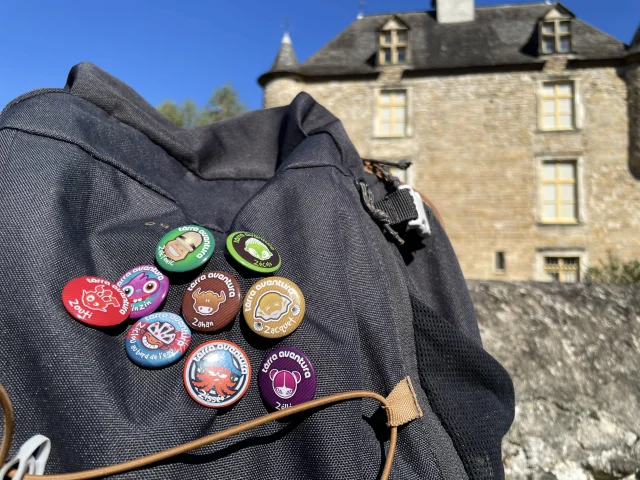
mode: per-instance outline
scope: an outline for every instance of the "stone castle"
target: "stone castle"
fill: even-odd
[[[305,62],[298,64],[289,35],[285,34],[272,68],[258,79],[264,90],[264,108],[286,105],[301,91],[306,91],[341,120],[362,158],[411,161],[411,168],[394,172],[430,199],[438,209],[467,278],[577,282],[584,278],[586,269],[606,259],[609,251],[624,259],[640,258],[640,28],[629,46],[586,23],[560,3],[475,7],[473,0],[435,0],[432,11],[361,16]]]

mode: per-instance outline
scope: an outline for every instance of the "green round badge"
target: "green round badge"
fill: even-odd
[[[257,272],[268,273],[274,272],[280,268],[281,260],[279,255],[274,246],[261,237],[248,232],[234,232],[229,235],[226,242],[227,248],[232,257],[242,265],[247,268]]]
[[[214,238],[210,231],[202,227],[194,225],[188,225],[173,229],[161,238],[156,248],[156,258],[159,266],[168,271],[173,272],[184,272],[196,269],[206,264],[214,252],[215,244]]]

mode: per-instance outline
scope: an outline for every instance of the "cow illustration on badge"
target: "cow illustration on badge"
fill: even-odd
[[[207,316],[212,315],[218,311],[220,307],[220,305],[226,301],[226,295],[224,291],[220,292],[220,293],[212,291],[203,291],[199,288],[191,294],[194,301],[193,306],[194,309],[198,314]]]
[[[237,279],[228,272],[218,271],[204,272],[190,283],[183,295],[182,308],[182,315],[190,326],[196,330],[210,332],[217,331],[223,328],[233,321],[239,311],[241,300],[240,289]]]
[[[215,408],[220,408],[228,406],[238,401],[244,394],[248,388],[251,377],[251,368],[248,358],[243,350],[238,346],[230,342],[221,340],[213,340],[202,345],[190,355],[185,365],[183,377],[186,390],[194,400],[204,406]]]

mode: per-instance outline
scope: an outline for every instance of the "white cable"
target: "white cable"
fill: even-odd
[[[51,448],[51,441],[46,437],[42,435],[35,435],[25,442],[20,448],[16,456],[12,459],[0,469],[0,480],[4,480],[8,479],[8,473],[15,468],[16,470],[12,480],[22,480],[25,474],[34,475],[43,475],[50,452]]]

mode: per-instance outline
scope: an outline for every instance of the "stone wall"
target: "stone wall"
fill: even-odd
[[[543,71],[474,74],[401,78],[395,70],[381,73],[377,79],[311,82],[290,78],[268,82],[264,93],[265,107],[287,104],[300,91],[306,91],[341,119],[361,156],[371,158],[412,160],[410,183],[424,193],[439,209],[467,278],[488,279],[543,280],[543,255],[563,254],[580,256],[582,269],[605,258],[609,249],[622,258],[640,258],[640,183],[629,171],[629,135],[627,99],[627,86],[620,70],[612,68],[565,69],[565,60],[558,57],[550,60]],[[539,173],[543,159],[571,159],[579,162],[578,193],[581,200],[579,224],[570,226],[542,225],[539,221]],[[578,129],[568,132],[544,132],[539,129],[538,94],[542,80],[570,79],[576,82],[578,94]],[[402,88],[407,90],[409,126],[406,138],[379,138],[374,135],[377,91],[381,88]],[[495,251],[504,251],[506,255],[506,274],[494,272]]]
[[[470,281],[469,286],[476,310],[485,347],[512,374],[516,395],[516,419],[503,444],[504,461],[507,480],[609,480],[621,478],[640,478],[640,321],[640,286],[567,285],[542,283]]]

